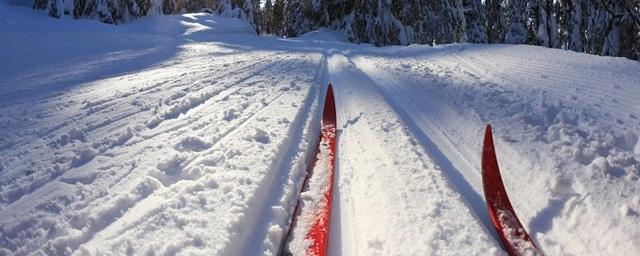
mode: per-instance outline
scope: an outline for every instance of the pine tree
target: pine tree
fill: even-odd
[[[328,22],[327,27],[334,29],[342,29],[345,25],[345,20],[347,15],[351,12],[353,8],[354,2],[353,0],[325,0],[327,8],[327,12]]]
[[[185,6],[184,7],[187,12],[197,12],[201,10],[205,7],[203,0],[190,0],[185,2]]]
[[[385,0],[377,0],[377,12],[373,24],[373,43],[377,46],[389,45],[394,44],[400,44],[405,45],[408,43],[406,38],[402,32],[404,28],[403,28],[402,24],[398,21],[392,13],[390,3]]]
[[[623,7],[626,11],[622,18],[621,35],[622,38],[621,43],[621,50],[620,55],[633,59],[640,60],[640,0],[622,0]]]
[[[551,0],[541,0],[537,2],[535,10],[537,10],[537,21],[536,19],[537,31],[536,36],[538,44],[539,45],[547,47],[551,47],[551,40],[550,35],[552,32],[551,27],[549,22],[551,16],[549,12],[552,8],[549,8]]]
[[[508,3],[508,8],[509,12],[508,19],[508,29],[505,38],[505,43],[520,44],[525,43],[527,38],[527,31],[525,21],[525,13],[527,4],[527,0],[510,0]]]
[[[501,0],[486,0],[485,3],[486,6],[487,28],[488,43],[500,43],[504,42],[504,37],[505,33],[504,22],[503,9],[501,5]]]
[[[261,20],[260,27],[263,33],[267,34],[271,34],[273,33],[272,28],[273,10],[272,1],[270,0],[266,0],[264,7],[262,8],[261,15]]]
[[[569,38],[569,42],[568,49],[579,52],[583,52],[583,45],[582,32],[584,28],[582,16],[583,8],[583,1],[579,0],[572,0],[570,3],[571,8],[569,25],[571,26],[568,28],[570,37]]]
[[[401,44],[406,44],[420,42],[418,38],[416,33],[417,29],[415,28],[418,24],[422,22],[422,16],[420,13],[420,1],[414,0],[398,0],[396,1],[392,1],[389,7],[391,13],[400,24],[400,32]],[[422,27],[422,24],[418,25]]]
[[[448,1],[443,1],[444,5],[445,15],[446,19],[444,24],[450,24],[448,30],[452,32],[451,36],[447,36],[447,40],[443,40],[444,43],[463,42],[467,42],[466,27],[467,27],[465,18],[464,13],[464,9],[463,5],[462,0],[450,0]]]
[[[273,34],[279,35],[283,35],[284,16],[285,12],[285,5],[289,5],[284,1],[286,0],[275,0],[273,7],[272,17],[271,22],[271,30]],[[296,0],[292,0],[288,2],[292,2]]]
[[[477,43],[486,43],[488,39],[487,38],[486,20],[485,13],[481,0],[463,0],[464,18],[466,22],[466,30],[467,38],[468,42]]]
[[[549,31],[549,47],[554,48],[560,48],[561,44],[559,33],[560,29],[559,28],[559,23],[560,3],[553,0],[549,0],[547,3],[547,9],[548,7],[547,13],[549,13],[548,21]]]
[[[638,59],[640,54],[640,0],[424,0],[267,0],[263,9],[259,8],[260,0],[34,0],[28,3],[34,9],[43,10],[52,17],[72,14],[74,18],[89,17],[108,23],[119,23],[150,14],[175,14],[183,11],[196,12],[205,9],[216,15],[223,15],[247,20],[259,32],[261,28],[264,33],[290,37],[295,36],[324,27],[344,30],[351,41],[371,43],[378,46],[394,44],[470,42],[477,43],[513,43],[537,45],[602,55],[621,56]],[[71,6],[63,1],[74,1]]]
[[[317,19],[318,18],[311,14],[311,1],[307,0],[289,0],[286,4],[284,11],[284,16],[282,28],[282,32],[284,36],[290,37],[294,37],[300,35],[304,33],[312,30],[313,19]]]

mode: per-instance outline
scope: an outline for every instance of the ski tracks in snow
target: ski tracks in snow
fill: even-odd
[[[0,244],[20,255],[38,250],[47,254],[88,253],[121,253],[149,251],[175,253],[186,247],[188,251],[227,254],[246,252],[254,255],[276,242],[276,235],[262,246],[254,241],[265,239],[264,226],[256,209],[268,207],[277,199],[268,199],[272,187],[283,187],[283,195],[294,185],[282,185],[297,177],[271,170],[290,170],[287,163],[303,156],[290,149],[304,146],[303,122],[308,120],[317,90],[320,54],[255,51],[225,55],[216,59],[209,58],[221,47],[207,47],[209,53],[194,44],[185,46],[185,53],[171,65],[161,65],[143,72],[106,79],[74,90],[47,97],[40,110],[30,111],[28,115],[38,115],[30,122],[17,122],[25,125],[20,137],[3,136],[9,142],[3,148],[3,165],[14,178],[2,178],[10,183],[3,184],[1,232],[6,235]],[[16,165],[27,159],[37,159],[29,154],[44,154],[58,158],[31,163],[34,171],[27,172]],[[30,109],[28,101],[4,107]],[[41,140],[50,141],[47,148],[41,148]],[[56,162],[55,170],[49,170],[49,161]],[[250,242],[257,246],[251,249],[243,247]],[[53,121],[42,122],[35,118],[48,118]],[[42,182],[32,182],[35,176]],[[27,153],[19,148],[34,150]]]
[[[478,198],[482,191],[479,167],[482,128],[487,121],[496,125],[499,134],[497,143],[498,157],[503,169],[503,178],[515,208],[521,219],[536,238],[542,249],[552,254],[589,254],[610,250],[607,254],[636,251],[629,237],[637,237],[638,230],[627,228],[637,225],[637,219],[627,210],[632,208],[637,180],[639,164],[632,154],[637,151],[637,121],[633,103],[628,99],[636,97],[639,88],[625,88],[638,83],[637,71],[630,70],[638,67],[620,65],[620,73],[597,70],[607,58],[568,61],[564,58],[548,62],[555,57],[542,53],[543,49],[518,46],[468,46],[453,45],[440,48],[417,51],[402,48],[392,55],[363,52],[353,58],[357,66],[374,80],[387,99],[425,146],[430,150],[478,216],[486,223],[483,201]],[[606,199],[615,198],[614,193],[631,199],[631,203]],[[611,239],[600,239],[592,236],[597,233],[611,234]],[[623,88],[632,95],[620,95],[615,88]],[[566,53],[578,59],[593,57],[572,53]],[[598,128],[603,123],[608,123],[609,129]],[[610,244],[625,245],[613,249]],[[590,225],[577,225],[573,223],[590,223]],[[566,75],[560,74],[557,70],[566,71]],[[633,111],[628,113],[613,108]],[[614,225],[622,221],[625,225]]]
[[[337,209],[332,220],[330,251],[337,255],[433,255],[452,254],[475,255],[500,254],[500,248],[489,232],[483,227],[448,179],[443,171],[424,149],[398,114],[376,88],[375,83],[363,73],[344,55],[334,54],[329,57],[328,69],[331,81],[335,86],[339,124],[343,126],[339,134],[337,184]]]
[[[317,136],[324,89],[329,81],[334,85],[339,125],[330,248],[331,255],[473,255],[504,254],[486,215],[479,168],[483,126],[488,121],[494,124],[498,156],[506,186],[516,211],[542,249],[551,254],[612,254],[639,251],[631,238],[638,237],[640,202],[638,194],[640,109],[635,102],[640,96],[638,67],[617,59],[562,52],[557,59],[552,55],[561,51],[528,46],[483,45],[452,45],[433,47],[354,48],[351,44],[260,38],[259,47],[254,35],[233,35],[225,42],[190,42],[168,52],[155,48],[144,54],[157,53],[174,57],[132,73],[116,73],[82,85],[64,75],[54,76],[55,86],[31,95],[53,70],[14,77],[6,81],[20,81],[26,85],[0,97],[0,231],[0,253],[69,255],[108,254],[156,254],[255,255],[276,253],[288,226]],[[130,58],[115,52],[110,58]],[[609,64],[613,69],[597,70]]]

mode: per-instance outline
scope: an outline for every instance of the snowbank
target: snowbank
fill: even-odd
[[[319,30],[308,32],[295,38],[307,41],[315,41],[334,42],[338,42],[349,43],[348,37],[344,31],[338,30],[332,30],[325,28],[320,28]]]

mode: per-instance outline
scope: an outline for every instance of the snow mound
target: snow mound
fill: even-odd
[[[318,30],[306,33],[298,37],[298,39],[312,41],[316,41],[337,42],[342,42],[349,43],[348,37],[344,31],[325,29],[327,28],[321,28]]]
[[[249,38],[257,37],[249,23],[241,19],[215,16],[207,13],[197,13],[178,15],[149,16],[118,25],[112,25],[85,19],[73,20],[68,17],[55,19],[21,6],[12,6],[0,2],[0,59],[2,63],[0,70],[0,100],[11,100],[21,95],[63,88],[95,80],[96,77],[106,77],[125,72],[130,72],[156,64],[180,53],[186,45],[196,42],[211,42],[204,47],[211,47],[216,42],[220,42],[232,34],[236,37]],[[234,50],[218,47],[216,51],[229,53]]]
[[[16,32],[20,33],[33,32],[68,32],[66,33],[96,31],[123,32],[160,35],[176,37],[185,36],[190,36],[203,33],[208,34],[219,34],[238,33],[257,34],[247,21],[237,18],[217,16],[207,13],[190,13],[179,15],[158,15],[148,16],[132,20],[130,22],[118,25],[105,24],[95,20],[85,19],[81,19],[75,20],[67,16],[57,19],[46,16],[42,13],[22,6],[16,6],[0,1],[0,32]]]
[[[129,31],[133,32],[150,33],[169,36],[183,36],[192,37],[198,35],[209,35],[235,33],[255,34],[255,31],[248,22],[237,18],[221,17],[206,13],[188,13],[190,14],[156,16],[152,16],[133,21],[129,24],[125,25]]]

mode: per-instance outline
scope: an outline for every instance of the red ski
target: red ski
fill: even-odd
[[[482,155],[482,178],[485,197],[490,217],[497,232],[503,244],[510,255],[544,255],[536,246],[518,219],[508,197],[500,174],[492,136],[491,126],[487,124],[485,134]]]
[[[323,256],[327,255],[329,236],[330,221],[332,206],[336,144],[336,111],[332,85],[329,83],[324,106],[320,132],[317,144],[309,164],[300,194],[302,193],[308,185],[309,179],[313,175],[313,171],[316,166],[321,167],[327,166],[327,186],[323,189],[322,197],[319,202],[313,209],[310,229],[306,233],[305,238],[311,242],[305,253],[306,255]],[[289,229],[281,244],[280,255],[291,255],[285,248],[295,224],[297,216],[300,214],[300,199],[299,199],[293,214]],[[321,146],[328,151],[322,159],[320,156],[321,150]],[[324,161],[324,163],[319,162]]]

